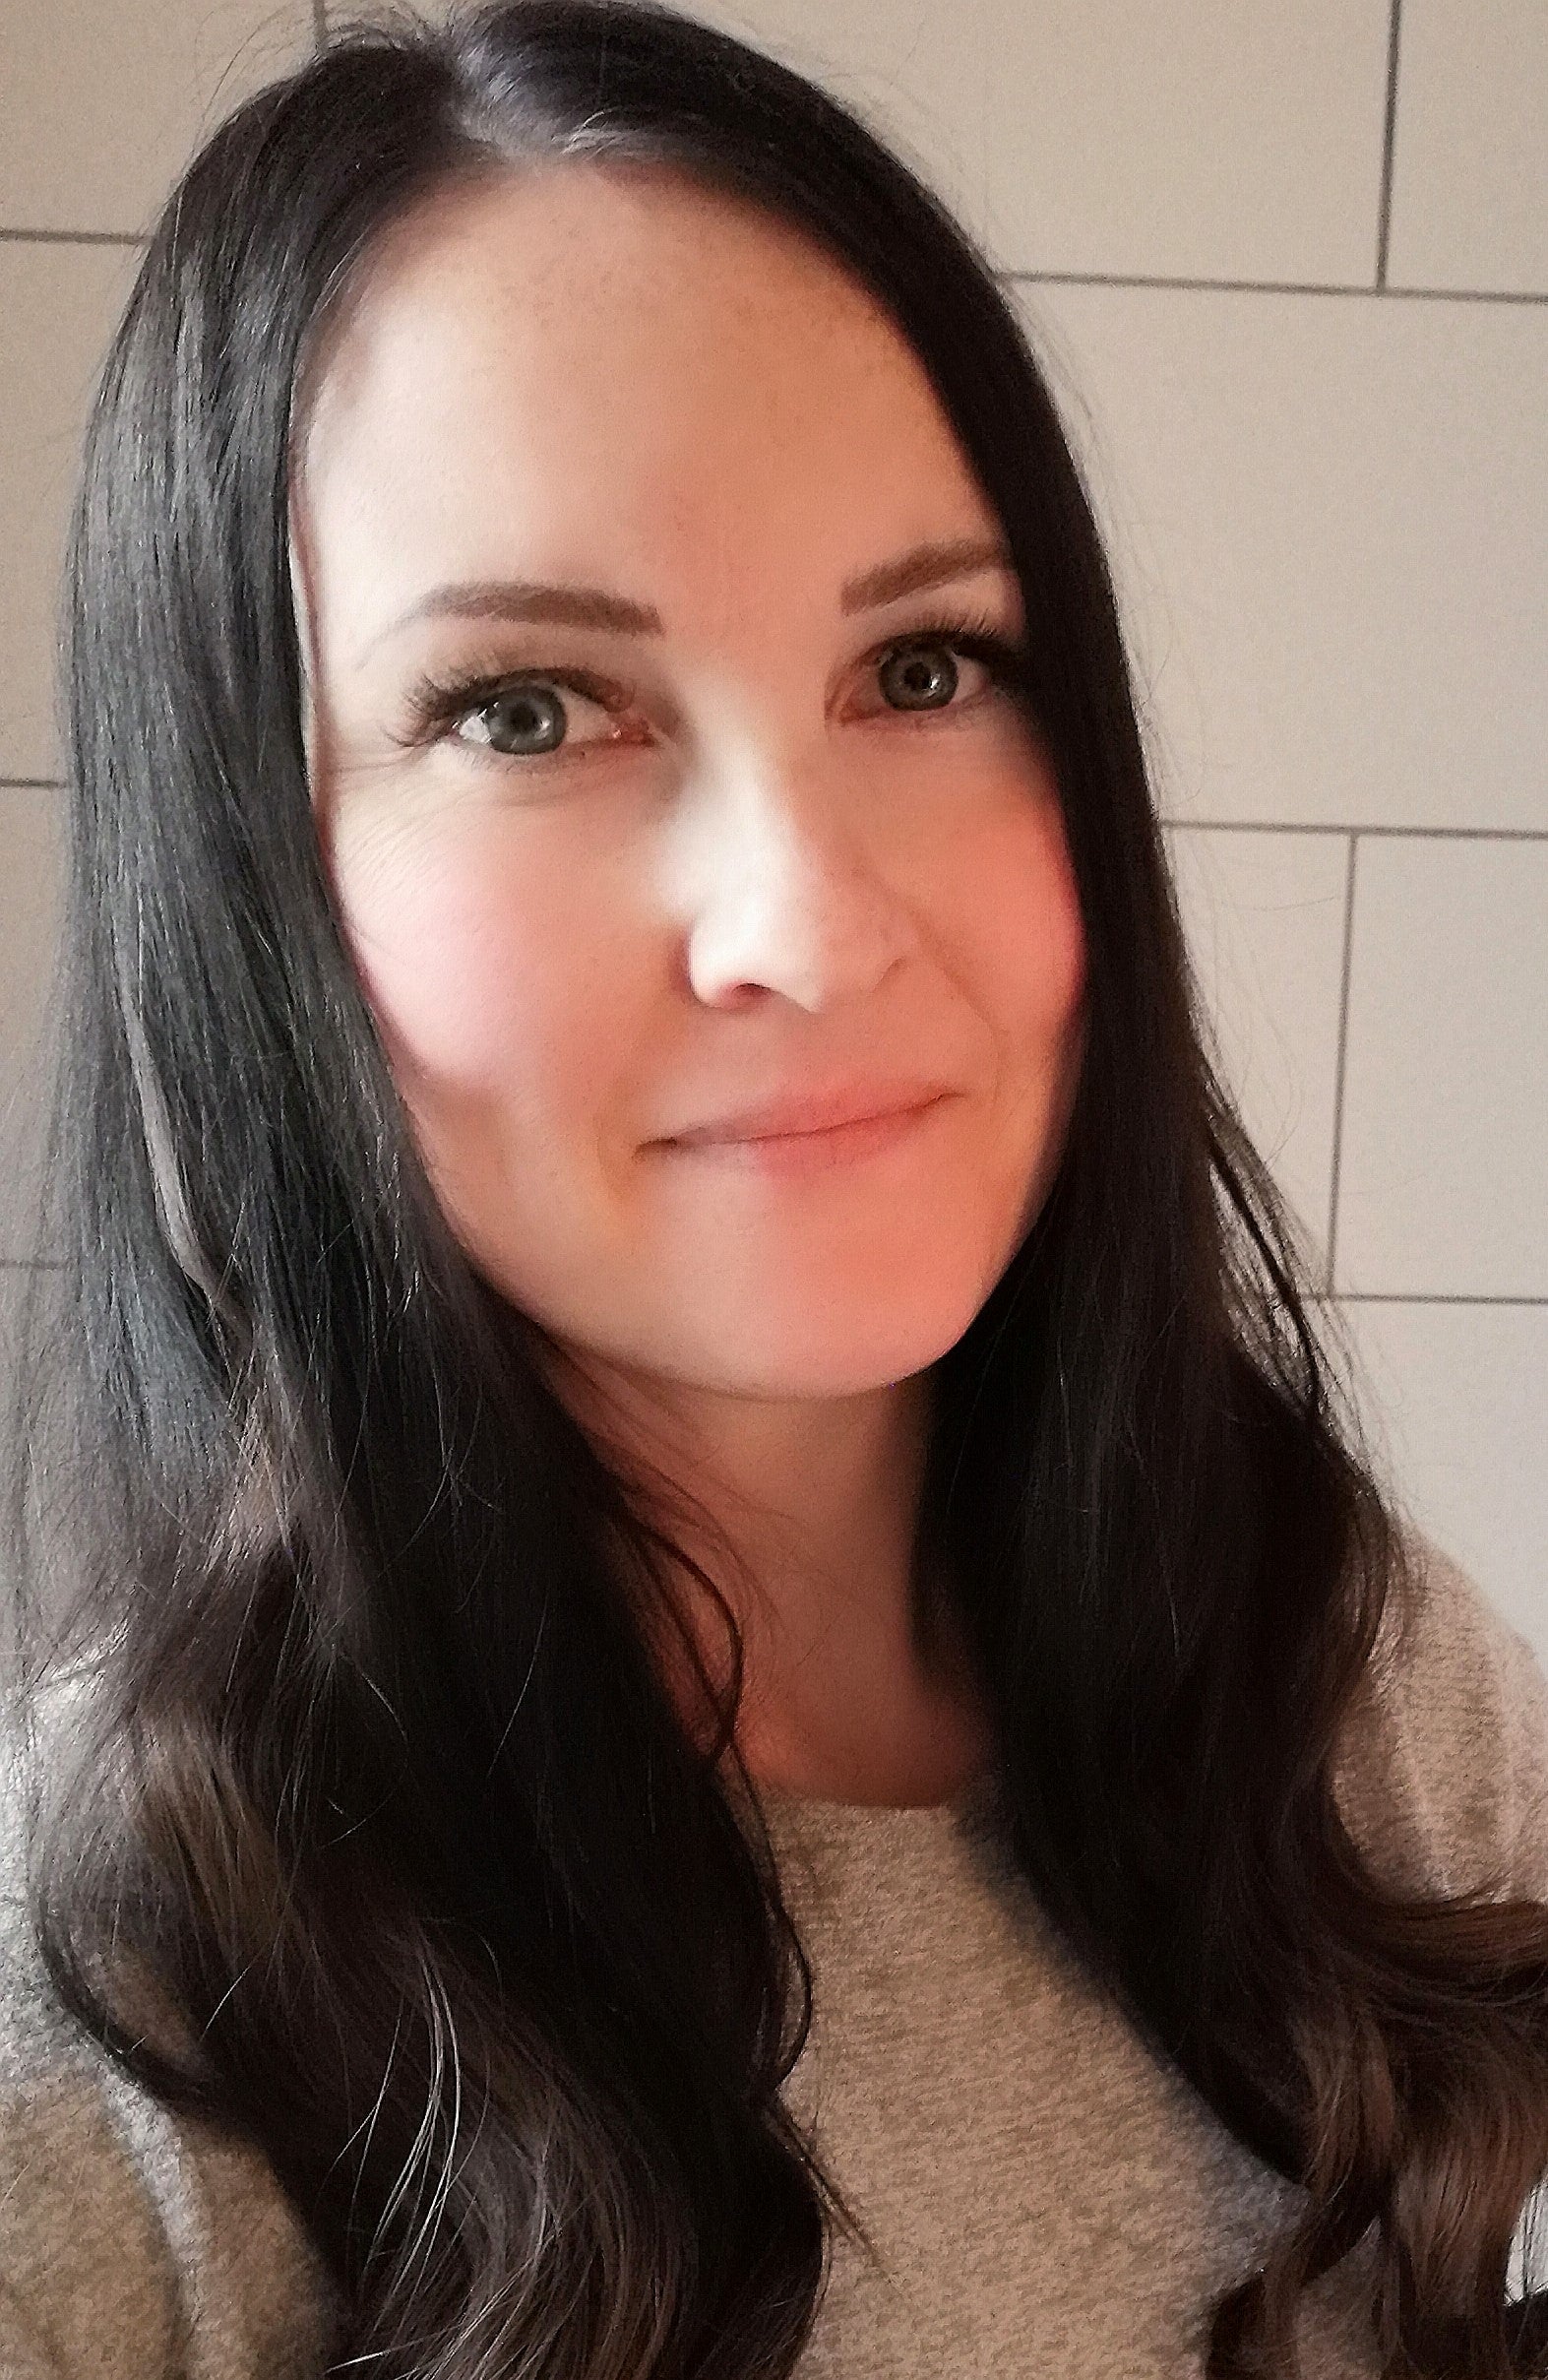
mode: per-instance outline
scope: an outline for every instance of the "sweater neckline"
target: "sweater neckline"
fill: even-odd
[[[946,1831],[986,1814],[995,1799],[996,1779],[992,1766],[977,1773],[964,1787],[944,1800],[913,1804],[836,1800],[805,1795],[763,1782],[755,1789],[769,1825],[792,1826],[830,1836],[925,1836]]]

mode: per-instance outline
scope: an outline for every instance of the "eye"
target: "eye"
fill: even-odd
[[[987,675],[990,695],[1022,682],[1022,660],[1017,648],[985,622],[950,623],[914,631],[886,649],[874,664],[885,696],[896,709],[918,716],[975,708],[982,694],[963,703],[955,702],[961,683],[960,663],[964,657]]]
[[[423,747],[443,741],[533,767],[559,766],[600,746],[649,741],[651,730],[644,721],[625,725],[632,704],[624,691],[585,670],[503,669],[474,663],[445,678],[421,677],[408,692],[403,722],[393,739],[405,746]],[[1023,683],[1024,661],[1020,649],[982,619],[930,624],[890,642],[866,660],[895,716],[922,720],[939,714],[954,717]],[[958,702],[963,658],[987,674],[988,687]],[[585,732],[593,720],[601,720],[600,731]]]
[[[408,690],[403,724],[394,739],[406,746],[425,746],[441,740],[478,748],[496,757],[538,762],[564,758],[568,749],[584,750],[600,743],[626,740],[617,728],[578,735],[575,729],[590,724],[588,714],[615,720],[626,707],[608,688],[586,672],[523,672],[474,666],[442,678],[423,676]]]
[[[944,640],[914,639],[885,655],[878,670],[879,681],[889,702],[903,710],[938,710],[950,706],[958,690],[960,676],[956,649]]]
[[[451,716],[448,722],[458,740],[482,745],[508,758],[540,758],[566,745],[594,740],[573,733],[572,707],[600,712],[605,707],[572,687],[562,689],[559,681],[533,677],[505,685]]]

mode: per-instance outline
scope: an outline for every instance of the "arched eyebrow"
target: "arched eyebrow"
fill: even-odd
[[[665,629],[657,608],[599,588],[531,581],[503,580],[448,583],[434,588],[374,637],[364,652],[426,617],[492,618],[515,622],[548,622],[627,635],[662,635]],[[847,579],[840,590],[839,610],[845,617],[990,568],[1014,569],[1010,553],[998,537],[926,541]]]
[[[848,579],[840,590],[839,610],[845,616],[992,568],[1015,571],[1010,551],[998,537],[978,537],[921,543],[896,557]]]

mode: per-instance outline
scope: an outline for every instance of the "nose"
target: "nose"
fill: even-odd
[[[918,939],[913,919],[869,840],[882,816],[873,802],[862,816],[853,785],[846,790],[838,764],[816,757],[797,764],[744,742],[703,766],[680,820],[669,861],[668,905],[684,933],[686,976],[695,998],[708,1006],[742,1005],[755,988],[777,992],[812,1013],[865,997]]]

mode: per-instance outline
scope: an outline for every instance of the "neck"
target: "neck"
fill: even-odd
[[[919,1507],[930,1421],[931,1379],[925,1372],[851,1398],[780,1402],[686,1395],[678,1383],[588,1378],[569,1390],[635,1473],[655,1482],[649,1495],[669,1534],[712,1576],[734,1614],[745,1650],[735,1746],[755,1782],[813,1800],[912,1806],[953,1799],[982,1772],[989,1755],[989,1726],[954,1625],[933,1618],[955,1604],[919,1572]],[[721,1691],[730,1683],[725,1627],[690,1572],[683,1572],[681,1606],[705,1665]],[[713,1724],[682,1646],[659,1647],[685,1725],[703,1742]]]

